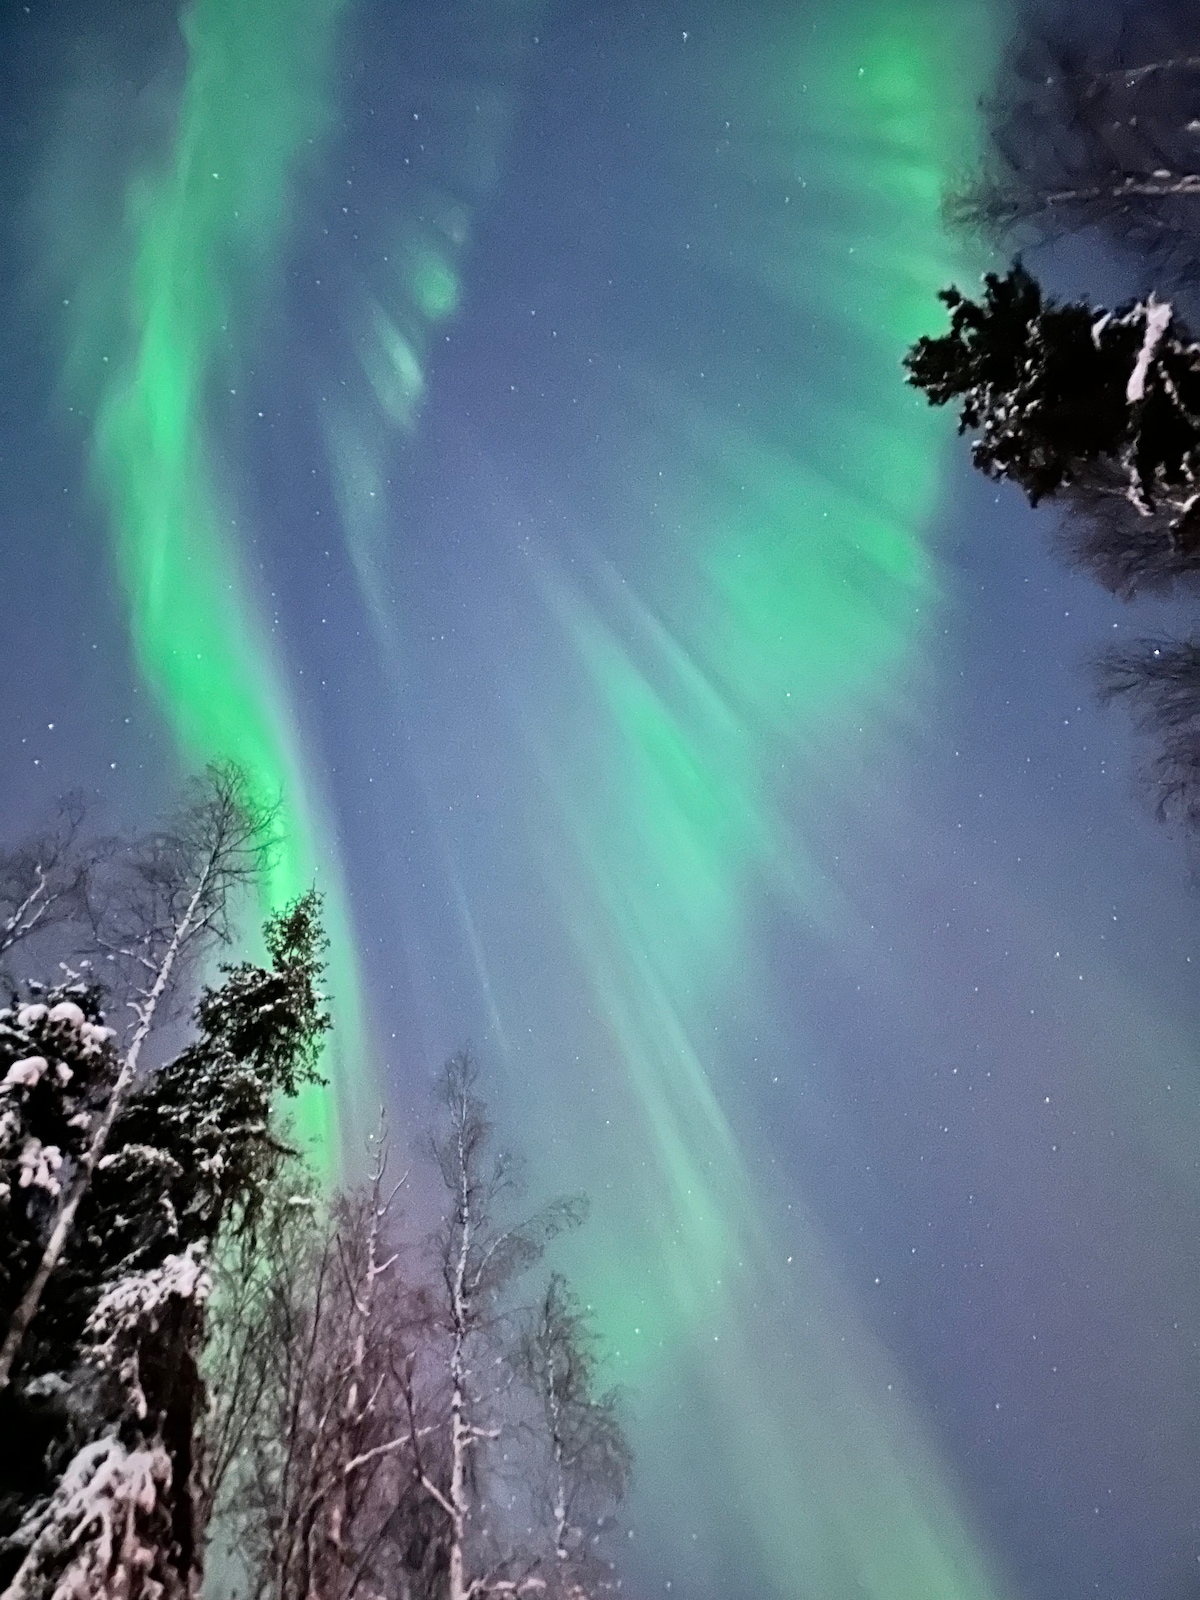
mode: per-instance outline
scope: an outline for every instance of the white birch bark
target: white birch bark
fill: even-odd
[[[465,1550],[467,1479],[467,1458],[471,1434],[467,1390],[466,1341],[471,1307],[467,1278],[472,1223],[467,1152],[464,1141],[465,1104],[458,1128],[460,1239],[454,1265],[452,1288],[453,1337],[450,1366],[451,1382],[451,1469],[450,1496],[452,1525],[449,1558],[449,1600],[468,1600],[469,1592],[465,1567]]]

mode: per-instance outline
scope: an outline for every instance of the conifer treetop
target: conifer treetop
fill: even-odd
[[[1192,527],[1200,491],[1200,347],[1169,305],[1150,296],[1110,311],[1081,300],[1061,304],[1050,298],[1018,258],[1005,275],[986,274],[982,299],[974,301],[952,286],[938,296],[951,312],[948,333],[920,338],[903,360],[910,384],[925,393],[931,405],[959,404],[959,431],[978,430],[972,449],[973,464],[989,477],[1015,481],[1033,505],[1073,487],[1124,496],[1148,519],[1160,505],[1172,509],[1171,536],[1184,542],[1200,533]]]

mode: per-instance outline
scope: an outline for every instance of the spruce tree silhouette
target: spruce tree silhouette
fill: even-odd
[[[1110,311],[1082,300],[1060,305],[1048,297],[1018,259],[1004,276],[986,275],[982,300],[974,302],[952,286],[939,294],[952,315],[949,333],[919,339],[904,358],[909,383],[923,391],[932,405],[960,404],[959,431],[979,430],[971,448],[974,465],[991,478],[1013,480],[1034,504],[1064,492],[1126,498],[1143,517],[1151,518],[1160,505],[1172,512],[1166,537],[1181,546],[1200,541],[1200,348],[1169,306],[1150,297]]]

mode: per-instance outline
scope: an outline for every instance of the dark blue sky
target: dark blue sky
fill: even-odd
[[[1094,705],[1085,662],[1105,643],[1187,617],[1187,605],[1122,607],[1050,558],[1051,518],[970,475],[965,453],[899,392],[903,321],[952,267],[927,184],[962,163],[981,61],[946,75],[987,32],[987,10],[936,4],[435,6],[410,1],[348,12],[331,69],[332,124],[289,202],[290,230],[236,350],[237,403],[214,385],[206,427],[237,506],[239,550],[329,827],[320,847],[347,882],[375,1065],[400,1116],[418,1118],[434,1066],[468,1038],[486,1063],[499,1122],[529,1157],[534,1188],[588,1187],[594,1217],[567,1261],[600,1316],[630,1402],[640,1470],[630,1512],[629,1588],[689,1600],[765,1596],[1171,1600],[1196,1591],[1199,1556],[1197,917],[1187,857],[1134,792],[1135,749],[1121,717]],[[169,140],[185,62],[169,5],[124,5],[108,13],[5,1],[0,23],[3,369],[0,391],[0,521],[11,594],[3,643],[3,828],[13,839],[78,787],[115,823],[139,824],[169,799],[182,772],[169,707],[138,672],[104,510],[86,488],[90,421],[64,399],[62,280],[88,257],[57,258],[50,224],[66,164],[117,192]],[[1084,243],[1043,264],[1059,286],[1121,293],[1123,272]]]

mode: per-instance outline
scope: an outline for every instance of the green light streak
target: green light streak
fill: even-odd
[[[419,252],[415,252],[410,271],[410,290],[414,303],[429,322],[439,321],[453,314],[458,307],[460,291],[458,280],[450,264],[433,248],[428,246]]]
[[[381,307],[375,305],[369,337],[363,339],[361,354],[362,364],[380,406],[393,423],[405,431],[411,430],[415,425],[426,387],[421,361],[411,341]]]
[[[539,832],[530,844],[589,1002],[578,1070],[514,1044],[508,1081],[545,1148],[565,1151],[556,1178],[591,1190],[598,1214],[577,1245],[578,1268],[638,1401],[640,1482],[660,1527],[696,1529],[694,1584],[706,1591],[723,1548],[701,1503],[681,1513],[679,1499],[718,1477],[756,1593],[852,1600],[992,1600],[1001,1592],[903,1379],[830,1264],[820,1232],[798,1207],[781,1227],[772,1187],[750,1156],[761,1144],[731,1076],[716,1024],[771,1004],[762,975],[771,958],[754,934],[764,896],[799,929],[844,934],[852,914],[799,815],[846,804],[849,773],[908,707],[904,692],[939,594],[926,531],[939,499],[946,429],[904,393],[898,361],[954,267],[938,218],[942,181],[968,160],[991,32],[985,5],[878,0],[782,25],[738,60],[728,37],[755,38],[714,11],[709,59],[700,18],[681,72],[643,85],[667,140],[663,191],[696,196],[696,227],[670,228],[677,256],[659,263],[665,279],[708,273],[731,299],[770,304],[779,337],[805,336],[793,390],[772,412],[741,410],[750,386],[707,372],[687,386],[628,353],[627,423],[611,432],[621,558],[530,556],[540,593],[584,687],[528,682],[515,689]],[[554,1001],[533,1002],[524,965],[505,949],[506,927],[475,904],[472,929],[507,1040],[561,1037]],[[705,191],[705,161],[722,118],[737,118],[720,191]],[[689,1465],[706,1443],[722,1460]]]
[[[408,712],[409,643],[399,626],[395,600],[403,588],[396,551],[396,531],[405,510],[390,499],[392,473],[399,470],[416,439],[429,390],[432,351],[463,306],[462,260],[471,247],[474,215],[495,184],[510,130],[515,93],[523,59],[547,9],[543,0],[446,0],[437,17],[447,57],[463,49],[471,65],[446,69],[463,72],[463,82],[452,81],[447,96],[456,109],[453,133],[438,150],[439,177],[436,181],[408,173],[400,216],[371,219],[379,231],[383,268],[347,312],[357,371],[346,374],[342,387],[351,397],[321,401],[322,426],[344,534],[385,674],[390,680],[401,716]],[[423,93],[439,105],[448,83],[440,78],[423,86]],[[359,377],[366,377],[371,399],[356,392]]]
[[[129,181],[123,225],[110,247],[78,255],[81,275],[69,328],[68,373],[93,406],[92,464],[95,483],[109,513],[138,665],[191,765],[230,759],[245,767],[264,799],[283,798],[279,845],[266,894],[275,905],[309,887],[322,860],[342,1055],[361,1067],[358,987],[351,935],[337,872],[318,845],[319,807],[306,779],[285,684],[243,566],[244,531],[235,514],[235,496],[212,436],[210,401],[219,381],[236,386],[240,352],[285,234],[297,166],[327,127],[325,69],[341,0],[196,0],[181,15],[187,67],[169,154]],[[302,1127],[336,1163],[337,1123],[333,1098],[313,1095],[302,1108]]]
[[[496,862],[475,860],[453,817],[476,778],[445,725],[417,756],[464,936],[521,1121],[537,1131],[543,1178],[592,1192],[596,1216],[579,1243],[578,1268],[635,1394],[643,1501],[671,1552],[679,1587],[707,1591],[723,1549],[702,1492],[731,1517],[757,1594],[835,1600],[996,1600],[1001,1592],[901,1376],[832,1266],[818,1229],[797,1208],[782,1229],[777,1197],[748,1154],[755,1144],[714,1038],[714,1018],[760,1004],[753,977],[765,964],[751,934],[756,896],[771,894],[802,928],[841,929],[849,911],[794,815],[795,790],[838,797],[848,727],[876,730],[905,707],[900,687],[938,593],[923,528],[937,504],[944,426],[903,389],[897,363],[952,267],[937,217],[941,181],[966,155],[989,32],[984,4],[867,2],[810,30],[808,18],[739,61],[717,7],[708,62],[698,28],[680,76],[645,84],[664,129],[676,131],[672,192],[689,194],[720,111],[743,119],[741,192],[776,195],[779,204],[689,229],[670,271],[712,273],[730,294],[770,301],[782,331],[804,330],[838,362],[836,375],[804,370],[769,428],[650,369],[638,372],[624,395],[633,420],[614,446],[612,474],[625,493],[617,513],[635,556],[582,571],[531,550],[527,565],[577,677],[510,683],[524,788],[490,798],[537,869],[518,888],[546,912],[542,955],[563,945],[588,1016],[576,1071],[557,1057],[562,999],[528,969],[539,951],[513,939],[511,899],[488,888]],[[418,435],[442,321],[457,311],[471,202],[463,196],[406,195],[412,217],[387,244],[390,274],[350,310],[359,384],[324,419],[346,535],[396,696],[452,670],[422,658],[424,595],[394,550],[403,508],[389,503],[393,472]],[[456,643],[456,663],[491,683],[507,670],[506,639],[485,637],[486,615]],[[486,170],[501,141],[483,138],[462,165]]]

